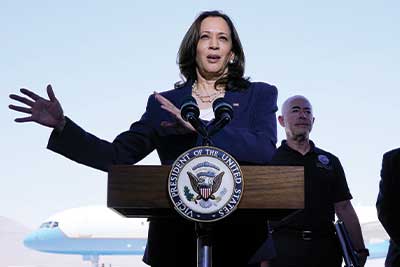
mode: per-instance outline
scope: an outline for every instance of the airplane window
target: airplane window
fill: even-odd
[[[53,228],[58,227],[58,222],[53,222],[52,227]]]
[[[41,228],[49,228],[52,222],[47,222],[43,223],[40,227]]]

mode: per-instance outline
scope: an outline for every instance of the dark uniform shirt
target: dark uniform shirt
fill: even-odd
[[[326,230],[333,223],[335,212],[334,207],[334,203],[341,201],[352,199],[345,177],[344,171],[338,158],[332,154],[316,147],[312,141],[310,141],[311,149],[305,156],[290,148],[284,140],[271,161],[271,165],[279,165],[304,166],[305,186],[305,209],[294,217],[290,222],[290,227],[300,229]]]
[[[334,203],[342,201],[352,199],[345,177],[343,169],[338,158],[332,154],[316,147],[310,140],[311,147],[309,152],[304,155],[290,148],[284,140],[272,160],[270,165],[279,165],[304,166],[305,200],[305,208],[301,211],[284,222],[271,222],[272,229],[274,227],[273,239],[276,247],[277,257],[271,262],[273,266],[341,266],[341,259],[340,248],[334,234],[333,222],[335,218]]]

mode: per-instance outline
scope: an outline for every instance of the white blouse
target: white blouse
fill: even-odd
[[[200,109],[200,119],[207,121],[212,121],[210,120],[214,119],[214,113],[212,108],[208,108],[206,109]]]

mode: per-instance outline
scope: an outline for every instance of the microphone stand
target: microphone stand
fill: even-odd
[[[213,102],[213,110],[217,117],[205,126],[199,117],[199,110],[195,99],[191,96],[186,99],[181,107],[182,117],[187,121],[195,128],[202,138],[202,146],[212,146],[211,136],[218,132],[220,130],[228,123],[229,123],[233,115],[231,106],[221,100]],[[195,222],[195,228],[197,239],[197,267],[212,267],[212,240],[213,224],[211,223]]]
[[[212,232],[213,230],[212,223],[206,223],[196,222],[195,225],[195,229],[197,236],[197,266],[200,267],[212,267]]]
[[[212,267],[212,234],[213,228],[211,223],[195,222],[195,229],[197,237],[197,267]],[[211,146],[212,144],[209,133],[208,128],[208,124],[206,128],[206,135],[200,134],[202,138],[202,146]]]
[[[209,223],[195,222],[195,229],[197,237],[197,267],[212,267],[212,241],[213,223]],[[213,120],[205,127],[206,131],[205,135],[201,133],[200,134],[202,138],[202,146],[212,146],[211,136],[218,132],[222,127],[216,127],[217,124],[221,123],[221,120],[216,120],[218,121]]]

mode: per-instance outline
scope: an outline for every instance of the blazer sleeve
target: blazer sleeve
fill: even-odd
[[[379,186],[379,192],[376,204],[379,219],[385,229],[392,240],[398,245],[400,245],[400,216],[398,216],[400,199],[399,195],[400,193],[400,183],[399,179],[400,175],[398,166],[400,163],[398,159],[400,158],[400,150],[391,153],[387,153],[383,156],[381,174],[381,178]]]
[[[155,127],[155,123],[152,119],[155,102],[153,94],[148,100],[146,111],[140,120],[132,124],[129,130],[118,135],[112,143],[101,139],[79,127],[78,125],[68,118],[64,130],[60,133],[53,131],[49,139],[47,148],[68,158],[79,163],[104,171],[108,171],[111,165],[118,164],[133,164],[139,161],[154,150],[157,137],[157,132]]]
[[[212,138],[214,145],[228,152],[240,162],[244,163],[261,164],[269,163],[276,149],[277,135],[276,113],[277,109],[277,90],[275,86],[268,85],[258,89],[255,95],[247,105],[252,105],[248,112],[250,112],[250,127],[239,127],[228,124],[221,131]]]

